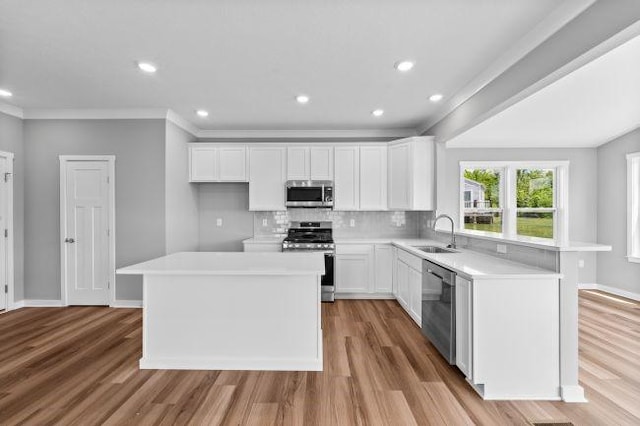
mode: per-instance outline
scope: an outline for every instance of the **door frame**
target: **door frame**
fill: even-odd
[[[66,253],[64,240],[66,237],[66,208],[67,164],[72,162],[93,161],[107,162],[108,180],[108,185],[109,217],[108,222],[109,226],[108,245],[109,261],[108,259],[109,275],[109,306],[114,306],[116,298],[115,263],[115,159],[115,155],[60,155],[60,233],[61,287],[61,302],[63,306],[68,306],[68,298],[66,282]]]
[[[6,159],[7,163],[7,169],[5,177],[0,177],[5,179],[7,186],[7,205],[6,218],[7,239],[6,252],[7,262],[6,269],[8,290],[7,291],[6,308],[5,312],[18,308],[18,306],[15,301],[14,262],[14,189],[13,185],[14,167],[14,154],[10,152],[0,151],[0,157]],[[1,292],[5,289],[0,289]]]

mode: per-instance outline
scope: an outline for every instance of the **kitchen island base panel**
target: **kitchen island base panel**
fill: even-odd
[[[163,275],[145,274],[143,282],[143,354],[139,368],[152,369],[181,369],[318,371],[322,370],[322,341],[319,275],[268,275],[264,276],[224,275]]]

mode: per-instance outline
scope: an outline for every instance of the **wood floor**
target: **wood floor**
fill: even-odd
[[[576,425],[640,425],[640,303],[610,300],[594,292],[583,292],[580,297],[580,377],[590,403],[570,404],[559,402],[485,402],[474,393],[457,370],[449,366],[422,337],[417,327],[394,301],[339,301],[334,304],[323,304],[325,371],[320,373],[288,372],[188,371],[138,371],[137,363],[141,355],[141,310],[88,307],[58,308],[26,308],[0,315],[0,424],[57,424],[70,425],[115,424],[234,424],[349,425],[354,424],[389,425],[473,424],[494,425],[570,422]]]

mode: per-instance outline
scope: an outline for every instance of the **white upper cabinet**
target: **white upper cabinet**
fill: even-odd
[[[299,146],[293,145],[287,147],[287,180],[333,180],[333,147],[329,146]]]
[[[231,145],[197,143],[193,144],[189,144],[189,182],[248,182],[247,151],[246,145],[239,145],[235,146]]]
[[[312,146],[310,149],[310,180],[334,180],[334,165],[333,146]]]
[[[392,210],[431,210],[435,209],[434,200],[434,181],[435,177],[434,170],[434,146],[432,137],[411,137],[389,143],[388,154],[388,207]]]
[[[250,166],[249,189],[249,210],[256,211],[281,211],[286,209],[285,204],[285,191],[287,151],[285,147],[277,146],[262,145],[249,147]]]
[[[336,146],[334,149],[334,171],[335,175],[334,182],[334,210],[346,210],[348,211],[359,210],[360,171],[359,162],[359,146]]]
[[[377,145],[375,146],[360,146],[360,190],[359,209],[376,211],[387,210],[387,145]]]
[[[289,146],[287,149],[287,180],[306,180],[310,179],[310,152],[309,147],[303,146]]]

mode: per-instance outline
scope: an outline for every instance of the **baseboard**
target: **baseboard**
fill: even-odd
[[[597,290],[614,295],[630,299],[637,301],[640,301],[640,293],[631,292],[613,287],[600,284],[578,284],[578,288],[582,290]]]
[[[64,306],[61,300],[38,299],[26,299],[22,301],[23,303],[23,307],[62,307]]]
[[[578,283],[578,289],[583,290],[597,290],[598,288],[598,284],[594,283]]]
[[[20,300],[8,305],[8,311],[9,311],[22,308],[25,307],[25,302],[24,300]]]
[[[115,300],[111,305],[111,307],[118,308],[142,308],[142,300]]]
[[[380,294],[372,293],[335,293],[335,299],[358,299],[363,300],[361,299],[386,300],[394,300],[397,298],[393,294],[389,293],[378,293]]]
[[[588,402],[584,395],[584,390],[582,386],[576,385],[572,385],[570,386],[561,386],[561,397],[564,402],[577,403],[583,403]]]

